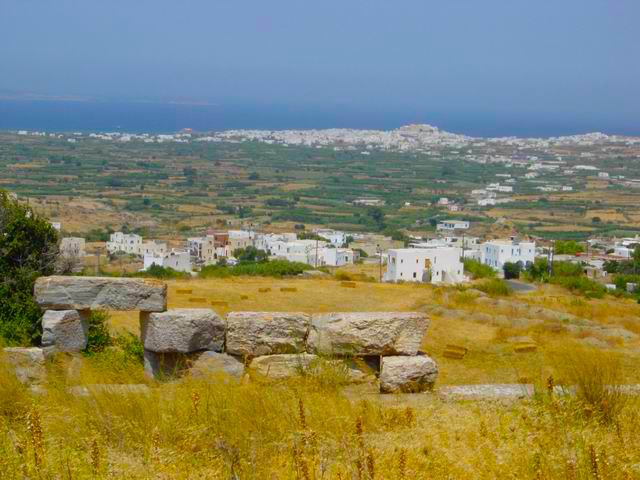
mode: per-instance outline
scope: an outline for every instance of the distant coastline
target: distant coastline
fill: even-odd
[[[422,112],[397,109],[369,109],[343,108],[337,106],[293,107],[278,105],[220,105],[204,101],[174,100],[165,102],[151,101],[100,101],[79,97],[57,97],[0,95],[0,130],[38,130],[50,132],[96,132],[119,131],[134,133],[174,133],[188,127],[200,132],[240,129],[274,130],[339,128],[389,130],[413,123],[430,123],[450,132],[477,137],[549,137],[579,134],[596,131],[617,135],[640,136],[640,122],[603,119],[545,117],[538,115],[496,113]]]

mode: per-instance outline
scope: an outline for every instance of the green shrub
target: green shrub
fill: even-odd
[[[102,311],[91,311],[89,316],[88,341],[85,351],[88,354],[93,354],[102,351],[107,347],[113,345],[113,341],[108,328],[109,313]]]
[[[58,234],[48,221],[34,212],[30,207],[23,205],[12,199],[4,192],[0,190],[0,338],[10,345],[19,345],[38,344],[42,335],[41,319],[42,313],[33,297],[33,287],[38,276],[53,274],[58,254]]]
[[[277,260],[268,262],[239,264],[235,266],[226,266],[216,265],[203,267],[200,272],[200,278],[223,278],[233,276],[261,276],[274,277],[293,276],[298,275],[312,268],[310,265],[298,262],[291,262],[284,260]]]
[[[122,350],[126,360],[142,364],[144,363],[144,347],[142,342],[138,336],[133,334],[130,332],[124,332],[115,336],[114,340],[114,344]]]
[[[511,293],[508,285],[505,281],[501,279],[494,278],[483,281],[474,287],[492,297],[503,296],[507,296]]]
[[[601,284],[584,276],[553,276],[549,279],[549,283],[561,286],[575,293],[581,294],[589,298],[602,298],[606,293],[606,288]]]
[[[166,280],[173,279],[179,279],[190,278],[191,276],[189,273],[177,271],[169,267],[164,267],[153,264],[147,270],[133,274],[132,276],[137,277],[148,277]]]
[[[496,272],[489,266],[484,264],[479,261],[472,259],[464,259],[464,271],[470,273],[473,279],[492,278],[496,278]]]
[[[555,254],[559,255],[563,254],[574,255],[585,251],[584,246],[574,240],[569,240],[565,241],[559,240],[555,242],[554,247]]]
[[[503,266],[504,278],[507,279],[518,279],[522,270],[522,264],[520,263],[509,262],[505,262]]]

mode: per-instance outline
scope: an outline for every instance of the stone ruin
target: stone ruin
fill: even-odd
[[[295,312],[231,312],[223,319],[212,310],[199,308],[167,309],[167,285],[161,282],[145,279],[53,276],[38,278],[34,291],[36,302],[44,310],[42,348],[4,348],[5,357],[14,368],[19,379],[26,383],[37,383],[45,378],[45,358],[56,352],[80,352],[87,347],[88,317],[91,310],[140,310],[140,334],[144,347],[145,374],[150,378],[169,379],[186,375],[200,378],[220,371],[239,379],[249,372],[271,379],[283,379],[317,367],[320,360],[341,367],[350,382],[379,381],[380,392],[418,392],[433,388],[438,372],[436,362],[419,350],[430,321],[426,314],[414,312],[374,312],[310,314]]]

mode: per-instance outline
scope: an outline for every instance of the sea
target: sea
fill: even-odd
[[[358,108],[334,106],[294,106],[262,104],[225,104],[221,105],[140,101],[113,101],[0,99],[0,130],[21,130],[55,132],[86,132],[171,133],[187,128],[200,132],[218,131],[234,129],[254,129],[267,130],[343,128],[388,130],[415,123],[426,123],[447,131],[477,137],[544,137],[570,135],[597,131],[610,134],[640,136],[640,121],[618,120],[613,118],[572,115],[518,114],[499,112],[433,111],[415,108]]]

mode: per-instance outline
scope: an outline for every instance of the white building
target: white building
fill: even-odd
[[[465,230],[469,228],[470,224],[468,221],[456,220],[443,220],[437,224],[437,231],[448,230],[457,230],[455,229]]]
[[[433,246],[435,247],[392,249],[388,251],[387,268],[384,278],[385,281],[394,282],[400,281],[434,283],[457,283],[465,281],[463,264],[460,259],[461,255],[461,249],[454,247]]]
[[[342,247],[346,243],[347,235],[345,232],[337,231],[330,229],[319,229],[314,232],[319,236],[330,242],[333,245],[337,247]]]
[[[85,257],[85,239],[80,237],[67,237],[61,239],[60,244],[60,254],[64,256],[71,257]]]
[[[239,230],[229,230],[228,233],[228,240],[231,252],[235,251],[237,249],[244,249],[250,246],[254,246],[255,232],[251,231]]]
[[[272,246],[271,255],[275,257],[293,262],[299,262],[308,264],[314,266],[321,266],[321,256],[323,251],[327,245],[327,242],[312,240],[297,240],[289,242],[277,242]]]
[[[327,247],[322,249],[321,256],[321,264],[323,265],[336,267],[351,264],[353,264],[354,260],[354,254],[353,250],[346,248],[339,248]]]
[[[183,251],[173,250],[162,255],[144,255],[144,265],[143,270],[146,270],[154,265],[166,268],[170,268],[177,271],[191,273],[191,263],[190,252],[185,250]]]
[[[167,252],[167,244],[162,242],[158,242],[153,240],[151,241],[143,242],[140,249],[142,256],[149,255],[154,255],[158,256],[163,255]]]
[[[110,239],[106,245],[107,251],[111,254],[117,253],[119,252],[136,255],[142,255],[142,245],[143,241],[142,237],[136,234],[125,234],[121,232],[116,232],[110,235]]]
[[[508,262],[515,263],[521,262],[523,266],[533,263],[535,258],[535,242],[521,242],[514,240],[492,240],[481,245],[481,262],[486,265],[490,266],[497,271],[502,271],[504,264]]]

